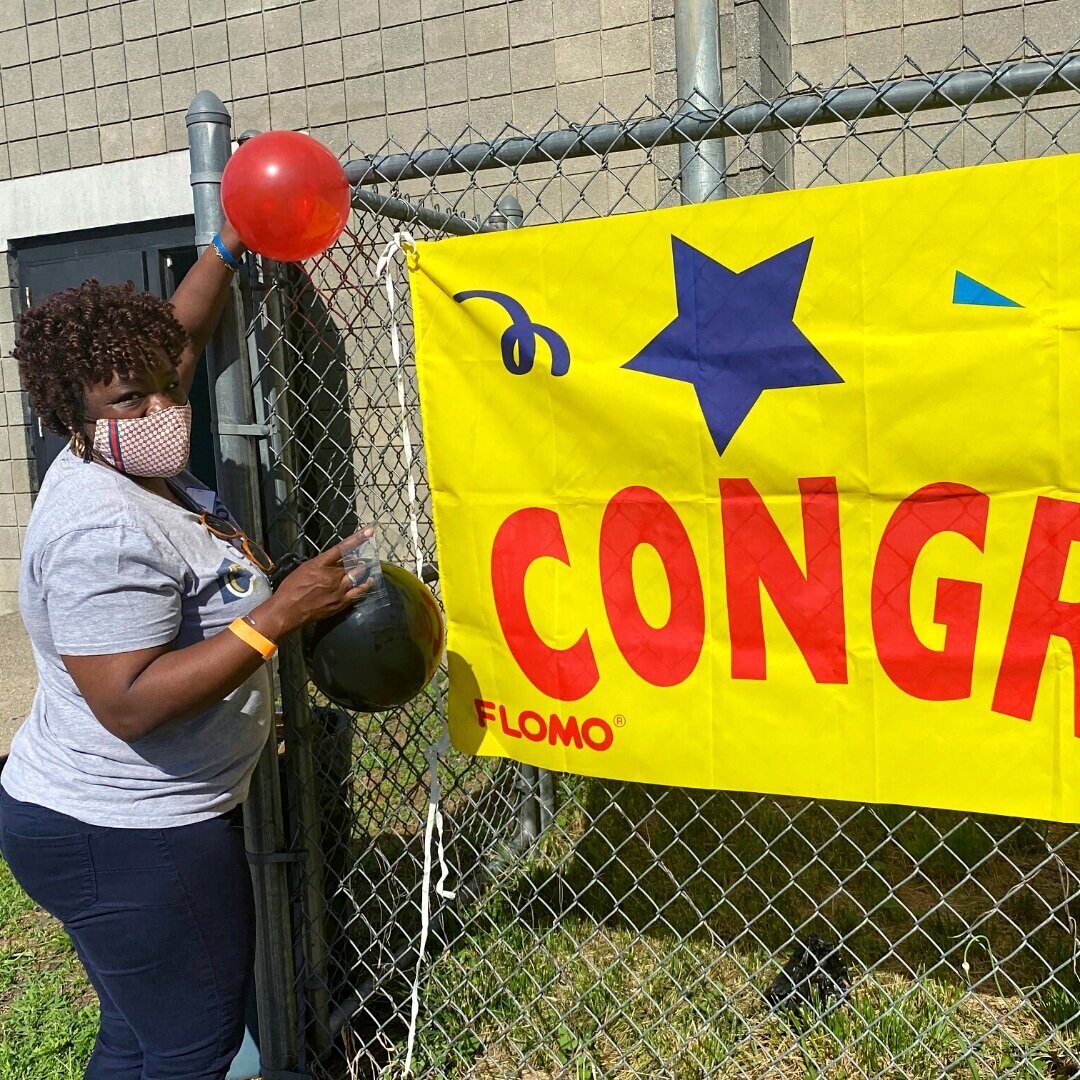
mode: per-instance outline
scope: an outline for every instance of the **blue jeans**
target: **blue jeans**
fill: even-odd
[[[14,876],[32,899],[63,923],[100,999],[101,1022],[97,1042],[85,1075],[90,1080],[222,1080],[243,1039],[246,999],[254,951],[254,916],[251,884],[238,814],[170,829],[122,829],[89,825],[46,808],[12,799],[0,786],[0,849]]]

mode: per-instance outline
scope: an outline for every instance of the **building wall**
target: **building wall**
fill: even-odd
[[[557,110],[581,118],[601,99],[619,110],[655,87],[653,73],[674,71],[674,49],[669,4],[650,5],[650,0],[330,0],[123,0],[27,0],[0,4],[0,46],[6,141],[0,153],[0,179],[185,148],[184,113],[197,87],[213,89],[230,106],[238,128],[305,128],[331,145],[379,146],[389,133],[408,146],[426,130],[453,139],[468,123],[489,133],[509,120],[528,129],[540,126]]]
[[[1074,50],[1080,38],[1080,0],[791,0],[791,61],[796,85],[828,87],[939,71],[947,67],[993,65],[1008,60],[1032,59]],[[955,117],[927,111],[903,125],[891,117],[862,122],[855,139],[840,125],[809,130],[794,151],[795,184],[843,182],[1080,150],[1080,117],[1076,116],[1075,94],[1065,98],[1048,94],[1026,116],[1017,119],[1015,106],[1007,102],[976,104],[969,111],[970,121],[959,126]]]
[[[153,184],[156,173],[139,162],[181,161],[186,146],[185,111],[197,89],[215,90],[232,112],[236,131],[273,128],[307,129],[337,151],[359,155],[381,151],[388,140],[402,150],[423,142],[496,137],[510,124],[527,131],[603,118],[599,106],[624,117],[650,97],[662,105],[676,98],[673,0],[122,0],[0,0],[0,251],[16,238],[71,229],[71,193],[93,188],[108,197],[117,191],[108,164],[134,161],[127,183]],[[771,96],[802,74],[810,84],[831,83],[852,63],[871,79],[887,76],[906,51],[928,71],[940,67],[967,44],[989,63],[1009,56],[1025,32],[1048,51],[1064,49],[1080,32],[1080,0],[719,0],[724,97],[737,99],[744,81]],[[27,418],[11,352],[19,303],[16,271],[9,254],[0,264],[0,612],[14,608],[20,530],[25,524],[36,479],[29,464]],[[837,133],[822,131],[810,157],[783,135],[758,136],[732,163],[731,191],[739,193],[775,183],[799,183],[822,172],[818,154]],[[4,196],[20,180],[41,175],[55,178],[38,196],[32,216]],[[824,170],[826,179],[852,179],[864,166],[847,151],[835,150]]]
[[[851,65],[871,81],[914,71],[899,60],[907,54],[922,71],[935,72],[951,64],[966,47],[986,64],[1024,56],[1018,45],[1025,35],[1044,53],[1059,53],[1070,49],[1080,37],[1080,0],[791,0],[792,65],[811,85],[830,85]]]

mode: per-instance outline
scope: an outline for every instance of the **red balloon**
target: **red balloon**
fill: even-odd
[[[350,209],[350,187],[342,165],[327,147],[308,135],[288,130],[259,134],[242,144],[228,162],[222,177],[221,196],[224,212],[244,243],[259,254],[280,261],[297,262],[321,253],[333,244],[345,227]]]

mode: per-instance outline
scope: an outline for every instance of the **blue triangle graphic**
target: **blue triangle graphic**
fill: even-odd
[[[1006,307],[1021,308],[1020,304],[991,289],[959,271],[956,271],[954,285],[953,304]]]

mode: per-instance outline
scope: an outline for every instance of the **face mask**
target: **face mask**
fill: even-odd
[[[191,409],[189,404],[151,413],[147,416],[127,419],[99,419],[95,422],[94,439],[94,451],[106,462],[122,473],[134,476],[151,477],[171,477],[182,471],[188,463],[190,447]]]

